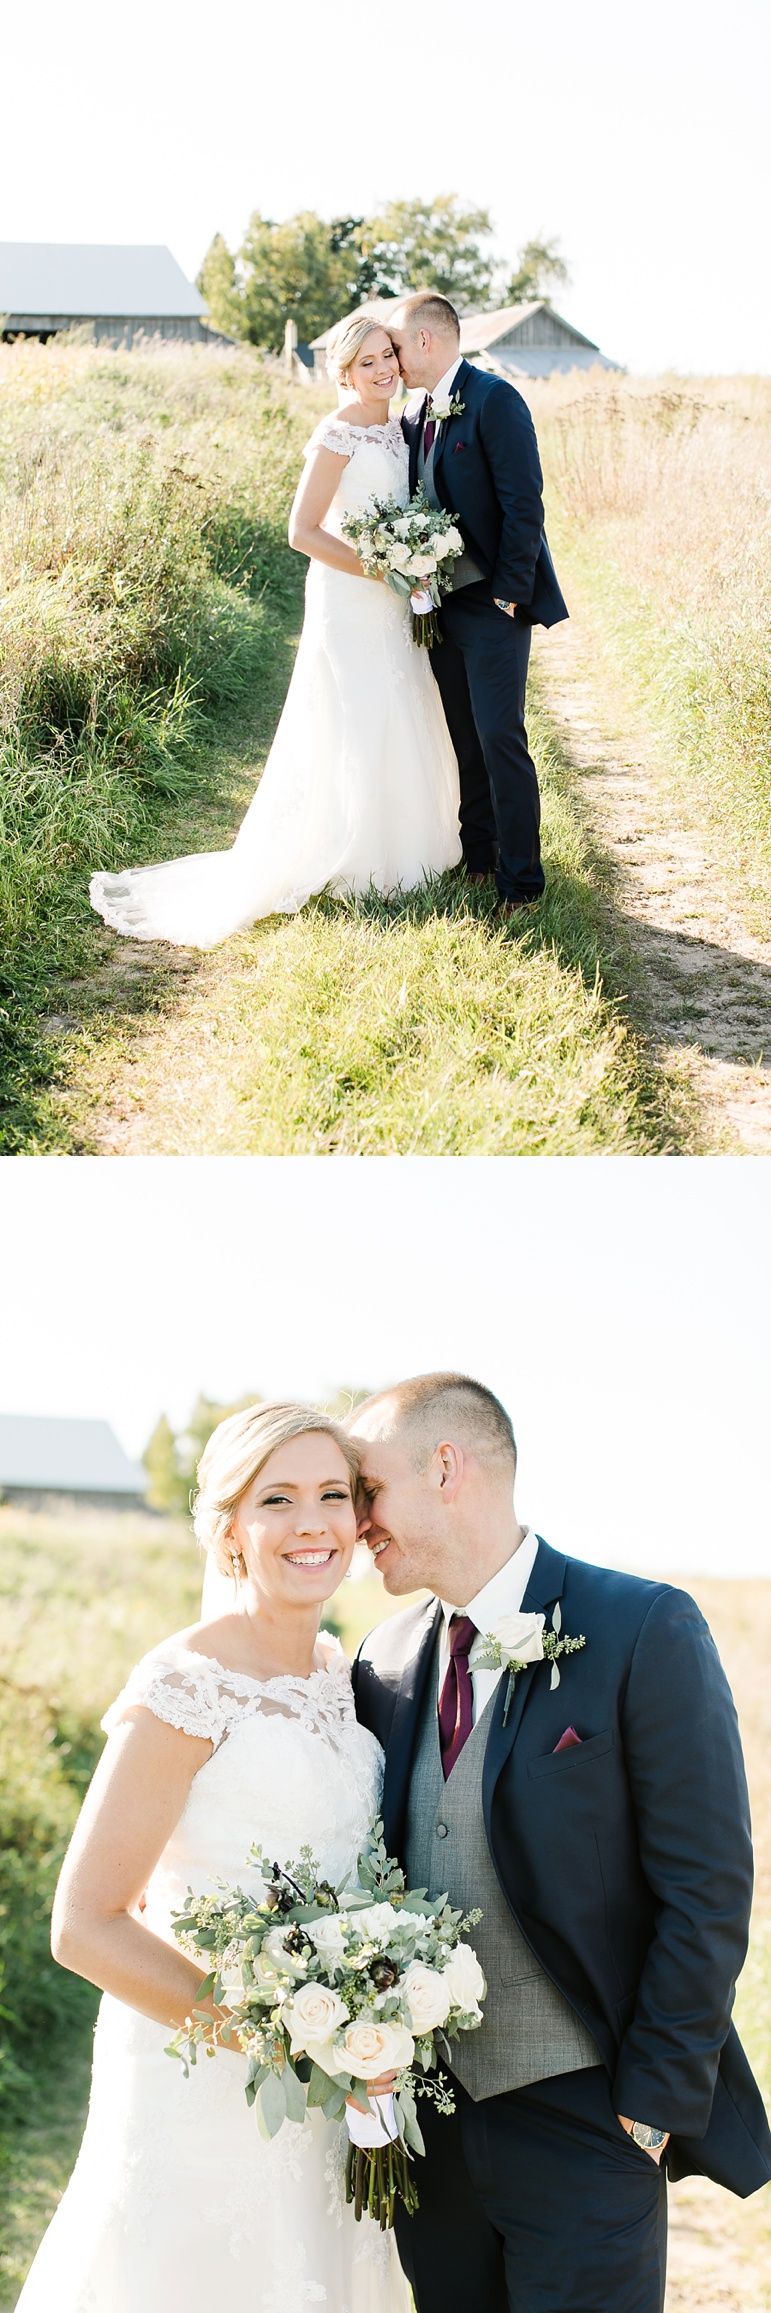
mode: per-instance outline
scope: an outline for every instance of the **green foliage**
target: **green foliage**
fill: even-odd
[[[190,1496],[195,1487],[197,1466],[206,1445],[214,1429],[222,1420],[259,1402],[259,1393],[251,1392],[228,1404],[221,1404],[200,1395],[184,1429],[174,1433],[165,1414],[161,1416],[149,1441],[143,1459],[153,1481],[149,1498],[152,1505],[173,1515],[187,1515]]]
[[[28,1689],[22,1697],[9,1681],[0,1684],[0,1987],[0,2125],[22,2115],[37,2061],[37,2040],[59,2047],[75,2031],[86,2028],[95,2011],[96,1996],[90,1987],[54,1966],[49,1949],[49,1919],[56,1879],[79,1804],[79,1790],[68,1774],[68,1746],[60,1741],[55,1713],[42,1695]],[[92,1764],[99,1747],[98,1728],[87,1729]]]
[[[212,326],[228,335],[240,335],[240,311],[237,292],[235,260],[223,236],[217,232],[213,238],[202,264],[196,284],[207,305]]]
[[[311,212],[304,212],[277,225],[255,211],[250,219],[239,255],[241,334],[251,342],[277,352],[283,347],[286,318],[295,320],[300,340],[310,341],[347,309],[350,292],[350,265],[345,247],[334,247],[332,229]]]
[[[361,231],[362,250],[387,284],[385,294],[394,295],[429,287],[448,297],[461,312],[485,307],[490,301],[494,277],[494,263],[488,252],[493,228],[488,210],[481,208],[463,208],[455,194],[436,196],[432,201],[404,200],[388,203],[378,216],[364,221]]]
[[[548,283],[568,280],[567,270],[556,242],[531,240],[521,249],[516,270],[498,265],[491,253],[493,226],[488,209],[464,206],[455,194],[438,194],[431,200],[393,200],[373,217],[344,216],[326,222],[308,211],[277,223],[254,211],[237,257],[218,233],[213,240],[197,279],[215,325],[277,353],[283,348],[286,318],[294,318],[300,339],[311,341],[342,315],[372,297],[388,298],[431,287],[449,298],[461,312],[489,308],[497,303],[544,296]]]
[[[306,420],[253,354],[170,347],[151,355],[20,346],[0,349],[3,383],[0,428],[0,1145],[7,1153],[29,1142],[39,1086],[51,1072],[51,1056],[35,1025],[38,1010],[51,1008],[51,981],[79,969],[84,940],[94,936],[86,892],[89,872],[154,855],[160,808],[182,816],[202,790],[213,733],[275,678],[277,632],[292,612],[303,570],[286,545],[286,522]]]
[[[545,241],[536,239],[527,242],[520,250],[516,269],[509,278],[502,295],[503,305],[548,298],[551,286],[569,284],[570,276],[557,241]]]

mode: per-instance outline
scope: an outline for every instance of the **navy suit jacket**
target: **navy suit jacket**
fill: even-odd
[[[545,537],[541,470],[534,427],[524,398],[506,381],[462,362],[452,385],[452,396],[465,404],[462,414],[441,424],[436,435],[433,472],[436,494],[443,506],[457,517],[459,530],[482,575],[490,580],[494,598],[516,603],[522,618],[549,627],[568,616]],[[418,483],[418,454],[424,402],[412,417],[401,418],[410,454],[410,490],[413,495]]]
[[[701,2171],[744,2197],[771,2179],[771,2138],[762,2100],[731,2020],[735,1982],[746,1955],[753,1880],[748,1798],[735,1708],[708,1626],[687,1593],[563,1557],[541,1540],[522,1610],[550,1613],[559,1599],[564,1634],[586,1635],[586,1649],[561,1660],[561,1682],[554,1692],[543,1662],[517,1675],[507,1723],[503,1723],[506,1679],[496,1689],[481,1792],[488,1843],[501,1888],[521,1930],[545,1970],[586,2024],[610,2075],[616,2112],[672,2132],[666,2166],[673,2177]],[[386,1754],[383,1812],[387,1849],[400,1854],[413,1752],[441,1609],[433,1599],[390,1619],[367,1637],[353,1667],[357,1715],[380,1739]],[[568,1725],[581,1737],[580,1745],[554,1749]]]

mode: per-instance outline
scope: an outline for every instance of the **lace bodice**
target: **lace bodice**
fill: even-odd
[[[214,1751],[195,1776],[183,1812],[152,1876],[147,1892],[146,1924],[168,1937],[170,1920],[189,1886],[199,1893],[219,1875],[259,1893],[259,1875],[246,1868],[246,1857],[254,1841],[284,1864],[310,1843],[325,1875],[335,1883],[353,1869],[370,1821],[378,1811],[382,1781],[382,1752],[374,1737],[357,1724],[348,1666],[336,1642],[327,1641],[327,1663],[306,1679],[284,1675],[259,1682],[171,1639],[142,1659],[102,1722],[109,1734],[131,1708],[141,1705],[187,1734],[211,1738]]]
[[[367,508],[375,498],[393,498],[405,506],[409,498],[409,462],[407,446],[398,419],[391,417],[383,426],[355,427],[331,413],[319,422],[305,449],[305,456],[322,447],[333,450],[347,464],[343,465],[339,484],[325,519],[325,527],[339,531],[341,514]]]

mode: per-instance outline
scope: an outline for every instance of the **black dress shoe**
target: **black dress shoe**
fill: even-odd
[[[492,866],[486,869],[477,869],[467,868],[465,872],[467,882],[476,886],[485,886],[493,880],[495,875],[495,870]]]

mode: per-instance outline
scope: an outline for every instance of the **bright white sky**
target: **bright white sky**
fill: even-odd
[[[0,1411],[108,1417],[130,1454],[139,1454],[161,1409],[181,1424],[200,1389],[223,1401],[248,1391],[319,1399],[342,1385],[375,1387],[401,1374],[449,1366],[469,1370],[494,1388],[512,1413],[520,1448],[519,1510],[554,1543],[591,1559],[665,1573],[771,1574],[768,1468],[771,1271],[768,1164],[761,1160],[77,1159],[7,1159],[0,1167],[0,1259],[4,1304],[0,1362]]]
[[[369,212],[382,199],[452,190],[490,210],[505,254],[536,233],[559,236],[571,266],[574,287],[556,301],[607,354],[639,371],[771,371],[771,309],[767,287],[768,95],[771,79],[771,8],[760,0],[647,0],[644,8],[607,0],[553,0],[537,9],[530,0],[447,0],[427,10],[318,6],[318,0],[220,0],[215,10],[199,1],[134,0],[130,9],[105,7],[102,0],[40,0],[33,9],[5,9],[0,228],[5,239],[166,242],[192,277],[216,229],[237,244],[253,207],[277,219],[307,206],[324,215]]]

